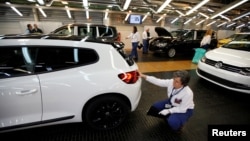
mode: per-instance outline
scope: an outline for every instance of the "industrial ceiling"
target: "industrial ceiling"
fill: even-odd
[[[116,14],[125,14],[129,12],[144,15],[158,16],[159,17],[163,15],[166,17],[178,18],[182,18],[189,19],[194,18],[209,20],[220,20],[220,23],[227,22],[239,22],[249,24],[250,8],[250,4],[249,0],[187,0],[44,0],[44,3],[41,3],[40,0],[0,0],[0,16],[5,15],[11,7],[16,7],[22,14],[22,9],[26,8],[35,9],[42,8],[46,14],[46,9],[47,9],[65,12],[65,7],[71,11],[80,11],[99,12],[106,12]],[[194,12],[189,13],[190,9],[194,8],[198,5],[204,1],[206,1],[202,6],[193,11]],[[241,4],[225,12],[226,9],[239,3],[241,1]],[[159,8],[167,1],[170,3],[164,6],[162,11],[159,11]],[[129,1],[128,8],[124,8],[124,5],[126,5],[126,1]],[[87,1],[87,5],[83,4]],[[10,2],[7,5],[6,2]]]

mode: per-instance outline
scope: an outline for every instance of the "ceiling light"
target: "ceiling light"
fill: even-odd
[[[157,23],[163,19],[166,15],[167,14],[163,14],[156,22]]]
[[[90,11],[86,10],[86,19],[89,19],[89,12]]]
[[[142,20],[142,22],[147,18],[150,13],[148,11],[146,15],[145,14]]]
[[[178,10],[175,10],[176,12],[180,14],[180,16],[185,16],[185,14],[184,14]]]
[[[222,15],[221,15],[219,16],[229,21],[230,22],[232,20],[227,17]]]
[[[204,0],[195,6],[190,10],[185,14],[188,15],[192,13],[199,8],[208,2],[210,0]]]
[[[69,18],[72,18],[71,15],[70,11],[68,7],[69,6],[65,6],[66,11]]]
[[[108,17],[108,15],[109,9],[106,9],[104,20],[105,19],[109,18]]]
[[[83,1],[83,5],[85,8],[88,7],[88,0],[81,0]]]
[[[225,22],[220,24],[216,27],[219,27],[226,24],[228,22]]]
[[[126,22],[131,12],[130,10],[128,13],[127,11],[127,14],[125,18],[125,20]]]
[[[200,12],[198,13],[207,19],[210,17],[205,14]]]
[[[233,19],[234,20],[232,21],[237,20],[246,16],[250,14],[250,12],[249,12],[247,13],[246,13]]]
[[[238,26],[235,28],[239,28],[245,26],[245,24],[242,24]]]
[[[225,13],[230,10],[248,1],[249,0],[239,0],[237,1],[232,3],[226,7],[227,8],[223,10],[216,13],[212,16],[211,15],[211,19],[213,19],[222,14]]]
[[[190,19],[185,22],[183,23],[185,24],[189,23],[192,19]]]
[[[178,17],[176,18],[172,21],[171,20],[171,24],[172,24],[178,20],[180,18]]]
[[[67,5],[68,5],[68,2],[66,1],[61,1],[62,4]]]
[[[126,1],[123,7],[123,10],[127,10],[131,1],[132,0],[126,0]]]
[[[206,25],[207,26],[209,26],[215,23],[217,21],[212,21],[212,22]]]
[[[204,22],[205,20],[204,19],[199,22],[195,24],[198,25]]]
[[[11,3],[10,2],[6,2],[6,3],[8,6],[9,4],[13,11],[14,10],[19,16],[23,16],[23,15],[19,10],[12,6],[11,5]]]
[[[47,17],[47,16],[41,7],[40,8],[38,4],[35,5],[39,8],[38,9],[43,16],[46,17]]]
[[[45,4],[44,0],[37,0],[37,1],[40,5],[44,5]]]
[[[209,8],[207,10],[211,12],[213,12],[215,11]]]
[[[229,27],[233,25],[237,23],[233,23],[229,25],[226,26]]]
[[[166,0],[157,11],[157,13],[161,12],[172,0]]]

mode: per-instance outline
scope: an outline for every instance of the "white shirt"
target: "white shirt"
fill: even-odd
[[[194,109],[193,94],[193,93],[189,86],[186,86],[182,89],[180,89],[176,90],[177,94],[173,95],[171,99],[171,102],[173,107],[169,109],[170,113],[184,113],[188,110],[186,109]],[[161,79],[151,76],[147,76],[146,79],[149,82],[158,86],[163,87],[167,87],[167,94],[169,98],[171,94],[174,87],[173,86],[173,79]],[[177,91],[180,90],[179,92]]]
[[[211,40],[211,36],[209,35],[205,35],[207,36],[204,36],[200,44],[200,46],[207,45],[205,44],[210,44]]]
[[[132,33],[128,36],[126,37],[131,38],[131,42],[139,42],[140,40],[140,35],[137,31],[136,33]]]
[[[147,32],[145,30],[142,35],[142,39],[145,40],[143,39],[148,39],[147,34]]]

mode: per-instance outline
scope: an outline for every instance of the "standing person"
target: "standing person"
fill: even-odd
[[[33,27],[32,33],[43,33],[43,31],[39,28],[38,28],[37,24],[34,24],[34,29]]]
[[[150,36],[149,28],[148,28],[143,32],[142,36],[143,46],[143,54],[147,54],[148,53],[148,49]]]
[[[24,34],[28,34],[32,33],[32,30],[33,28],[31,24],[27,24],[27,29],[26,29]]]
[[[206,49],[204,50],[208,50],[208,49],[210,45],[212,33],[212,30],[210,29],[208,30],[207,30],[201,42],[200,43],[200,47]]]
[[[168,98],[164,100],[160,101],[157,102],[153,104],[148,112],[148,115],[164,118],[170,127],[172,129],[175,131],[179,131],[193,114],[194,106],[193,97],[193,93],[188,84],[190,77],[187,71],[181,70],[177,71],[173,73],[173,78],[171,79],[160,79],[152,76],[148,76],[141,73],[139,75],[147,81],[158,86],[163,87],[167,87],[167,92]]]
[[[137,49],[140,39],[140,35],[138,31],[136,26],[133,26],[133,30],[131,34],[130,35],[126,37],[126,39],[130,38],[132,43],[132,50],[130,56],[134,58],[136,61],[138,58],[138,54]]]

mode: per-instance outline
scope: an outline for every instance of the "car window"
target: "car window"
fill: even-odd
[[[55,31],[54,34],[65,35],[74,35],[74,27],[64,27],[62,28],[61,28]]]
[[[102,38],[103,36],[106,37],[112,37],[113,33],[111,29],[112,28],[106,27],[99,27],[99,34]]]
[[[94,63],[98,60],[98,56],[96,52],[94,50],[90,49],[69,48],[57,47],[45,47],[43,48],[39,48],[36,64],[35,72],[53,71],[58,70],[70,68],[75,67],[82,65],[87,65],[93,63]]]
[[[194,32],[193,31],[189,31],[185,33],[184,32],[183,36],[185,40],[193,40],[194,36]]]
[[[197,39],[203,40],[202,39],[205,34],[205,31],[197,31]]]
[[[78,29],[78,35],[83,36],[87,36],[94,37],[98,36],[96,34],[96,27],[79,26]]]
[[[34,58],[35,56],[30,54],[35,54],[35,50],[28,50],[28,48],[26,47],[1,47],[0,50],[0,78],[6,78],[33,74]]]

